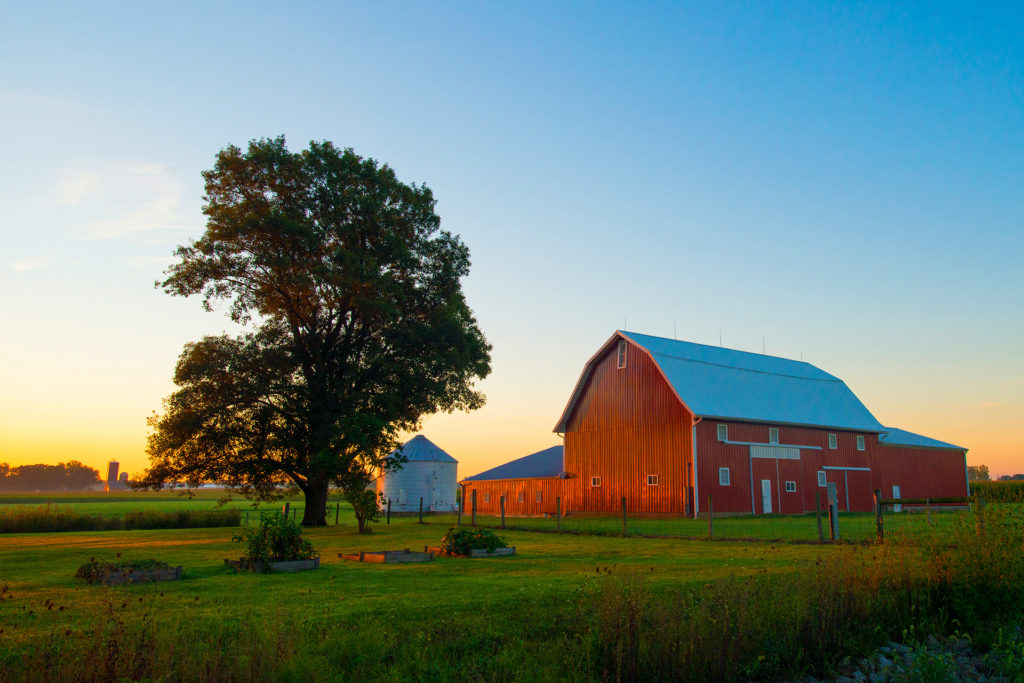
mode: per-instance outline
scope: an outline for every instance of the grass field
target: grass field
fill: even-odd
[[[661,678],[692,680],[771,679],[785,673],[823,670],[827,663],[906,632],[959,628],[1012,614],[1024,598],[1020,509],[994,510],[987,537],[977,537],[972,517],[939,515],[927,534],[913,534],[922,543],[879,546],[756,543],[614,536],[616,518],[577,518],[610,535],[552,534],[507,529],[500,534],[519,550],[515,557],[486,560],[440,558],[428,564],[384,566],[345,562],[336,557],[340,552],[406,548],[438,543],[450,520],[402,518],[374,525],[374,534],[360,537],[347,508],[338,525],[308,531],[322,558],[321,570],[299,574],[235,575],[222,562],[242,554],[230,528],[0,535],[0,680],[158,678],[174,680],[571,680]],[[108,588],[88,586],[73,577],[76,568],[92,558],[111,560],[153,558],[186,567],[180,582]],[[714,525],[756,538],[758,519],[716,519]],[[115,501],[76,500],[67,504],[140,506],[131,494]],[[688,520],[637,520],[666,525],[669,531],[707,524]],[[141,505],[182,505],[183,501],[163,495]],[[188,505],[214,505],[216,496],[206,492]],[[551,527],[553,519],[508,520]]]
[[[65,507],[81,514],[94,514],[120,518],[130,511],[149,510],[164,512],[174,512],[182,510],[217,510],[225,495],[221,489],[202,489],[194,492],[193,498],[171,491],[147,492],[118,491],[106,493],[102,492],[60,493],[0,493],[0,515],[19,506],[36,507],[46,505]],[[257,504],[236,495],[220,507],[239,510],[268,509],[279,510],[285,501],[290,501],[291,505],[301,504],[302,497],[286,498],[279,502]]]

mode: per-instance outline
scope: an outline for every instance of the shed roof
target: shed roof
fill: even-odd
[[[563,446],[557,445],[541,451],[522,457],[463,480],[468,481],[502,480],[513,479],[558,477],[564,475]]]
[[[882,435],[880,442],[883,445],[920,447],[927,448],[950,449],[966,451],[966,448],[907,431],[895,428],[887,428],[887,433]]]
[[[437,446],[423,435],[417,435],[389,455],[394,455],[400,451],[406,458],[408,462],[419,461],[448,462],[457,462],[454,458]]]
[[[567,421],[589,375],[592,364],[618,339],[625,339],[649,355],[678,397],[695,416],[877,432],[886,431],[842,380],[806,362],[618,330],[587,365],[555,431],[564,432]]]

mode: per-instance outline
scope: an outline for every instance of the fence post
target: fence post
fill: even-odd
[[[245,512],[245,520],[244,524],[247,529],[249,525],[249,512],[247,509]]]
[[[500,502],[501,524],[501,528],[505,528],[505,496],[503,493],[500,497]]]
[[[560,501],[560,497],[556,497],[556,530],[560,531],[561,510]]]
[[[386,521],[387,526],[388,525],[390,524],[391,510],[391,500],[389,497],[387,500]]]
[[[931,526],[931,513],[930,498],[926,498],[926,521],[928,526]]]
[[[828,502],[828,512],[830,531],[830,537],[832,542],[838,541],[840,537],[839,533],[838,516],[838,503],[830,498]]]
[[[622,519],[622,534],[624,538],[627,534],[627,510],[626,497],[621,497]]]
[[[283,511],[282,513],[285,518],[287,518],[289,514],[290,504],[289,502],[286,502],[283,507]]]
[[[477,504],[477,491],[478,490],[474,489],[471,494],[472,517],[472,521],[471,525],[475,527],[476,526]]]
[[[881,500],[881,493],[879,489],[874,490],[875,511],[877,531],[877,541],[880,543],[884,543],[884,531],[883,508]]]
[[[709,540],[713,539],[713,499],[712,494],[708,494],[708,538]]]
[[[339,522],[340,508],[340,503],[339,501],[336,505],[335,525],[337,526]]]
[[[419,517],[418,522],[419,524],[423,524],[423,499],[424,498],[420,497],[419,502]]]
[[[297,509],[299,508],[295,507],[297,508],[293,508],[292,512],[293,522],[297,521]]]
[[[457,506],[458,510],[457,519],[457,526],[461,526],[461,520],[464,508],[465,508],[465,487],[460,485],[460,499]]]
[[[824,534],[823,530],[820,494],[820,487],[815,493],[816,519],[819,542],[824,543]]]
[[[982,496],[978,496],[977,511],[976,515],[977,519],[977,535],[985,535],[985,520],[984,516],[985,510],[985,498]]]

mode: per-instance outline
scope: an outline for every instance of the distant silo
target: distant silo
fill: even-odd
[[[383,494],[385,503],[390,498],[392,511],[417,512],[422,497],[424,511],[456,511],[457,461],[422,435],[418,435],[402,446],[401,450],[407,461],[401,469],[387,474],[378,481],[378,490]]]
[[[117,488],[119,464],[118,460],[110,460],[108,464],[108,469],[106,481],[106,491],[110,491]]]

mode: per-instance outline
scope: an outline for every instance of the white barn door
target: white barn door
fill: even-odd
[[[770,480],[765,479],[761,480],[762,498],[762,508],[763,514],[770,514],[773,512],[772,503],[772,484]]]

